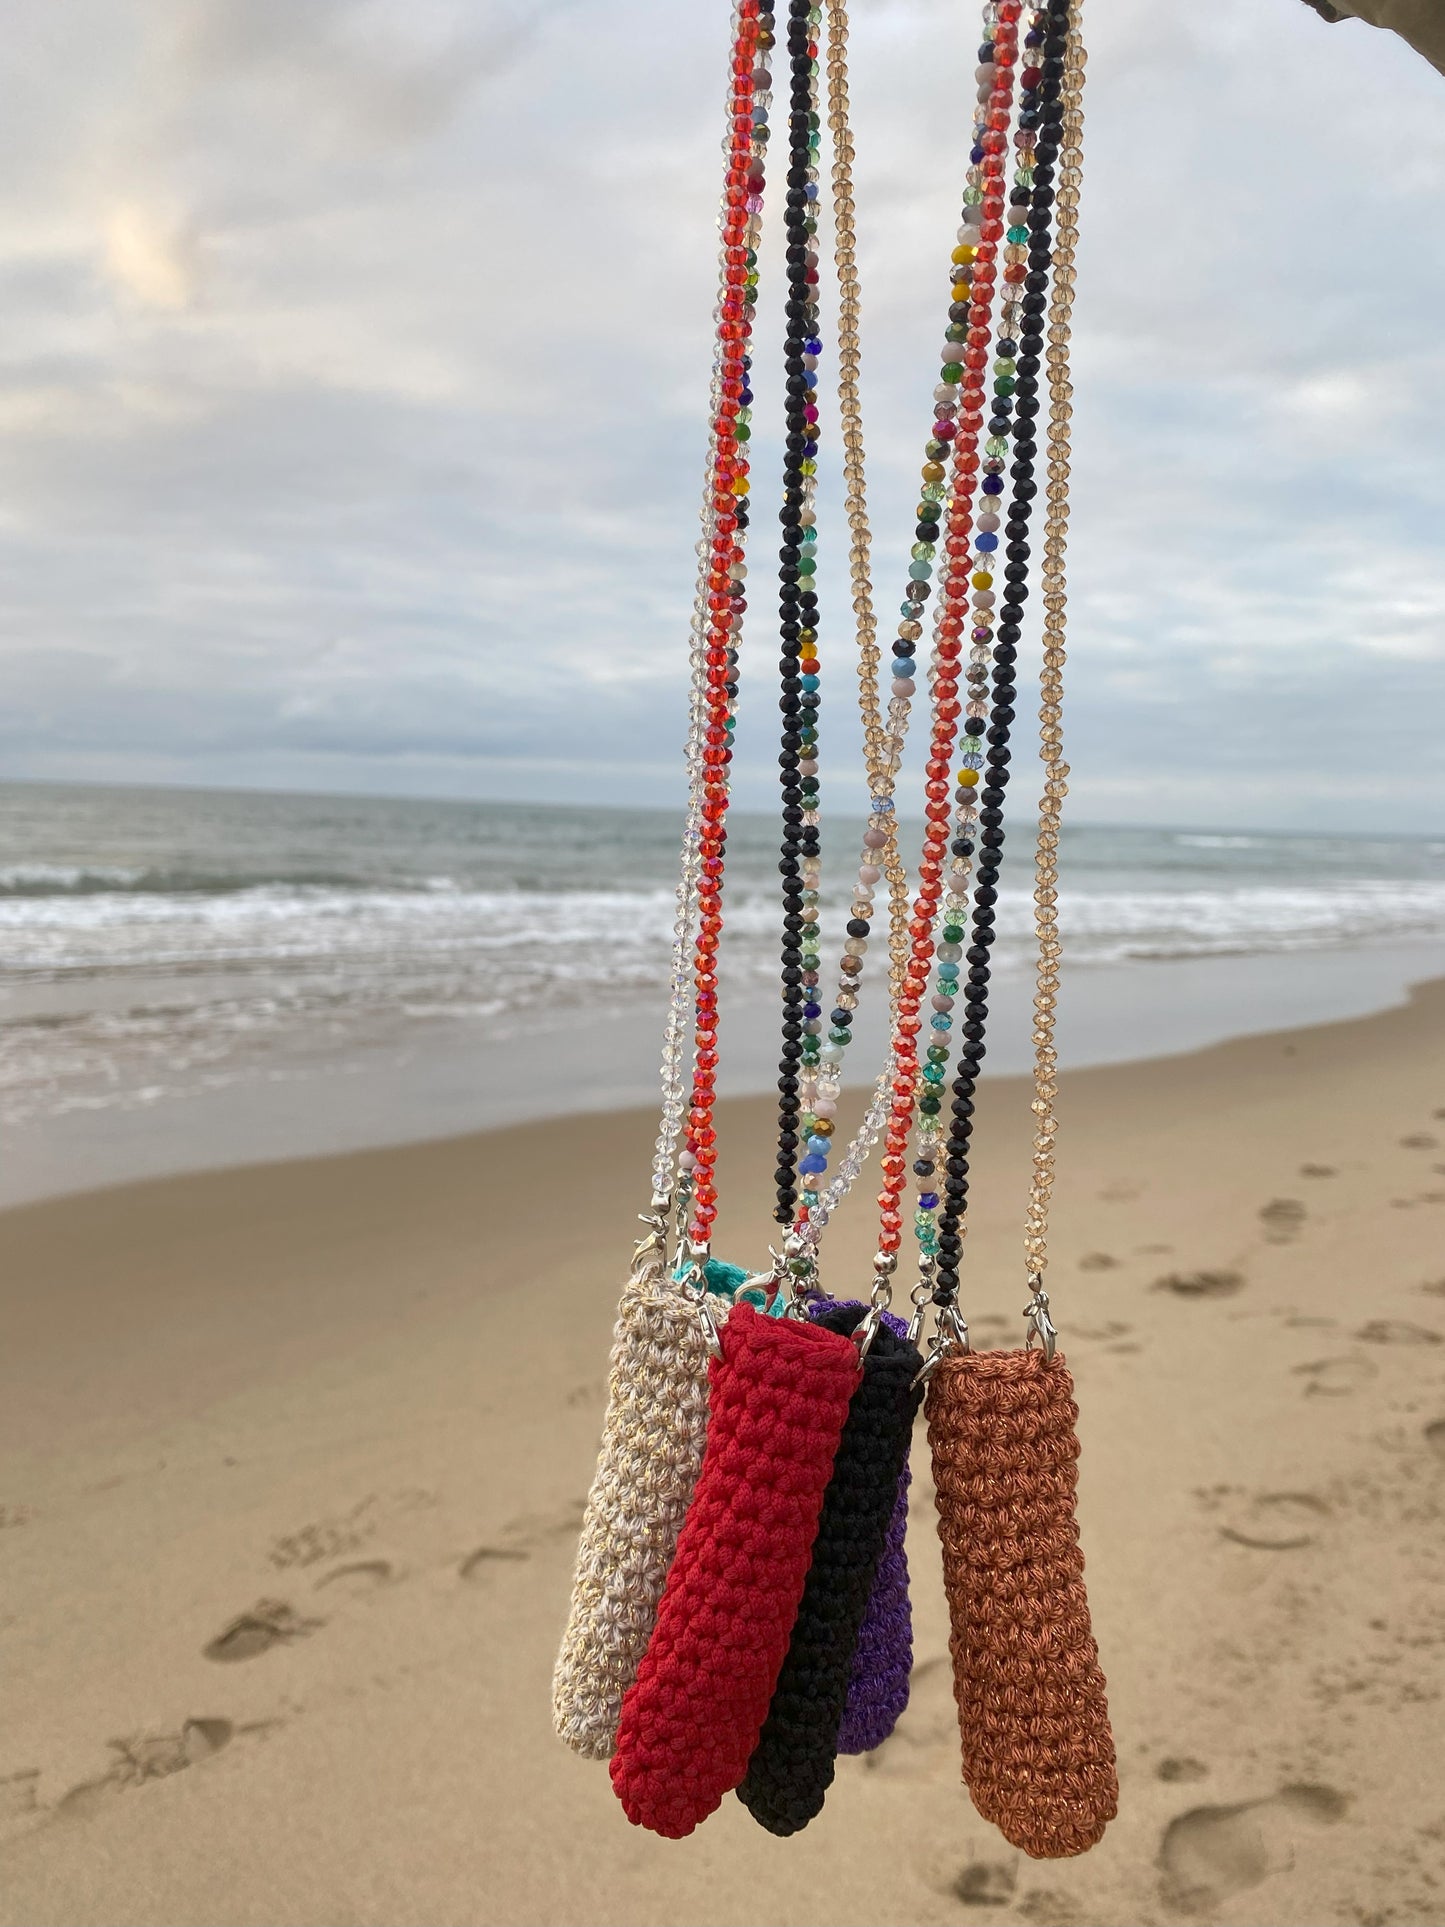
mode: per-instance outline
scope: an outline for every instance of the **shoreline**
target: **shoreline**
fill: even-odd
[[[500,1038],[466,1031],[380,1043],[363,1055],[320,1065],[313,1075],[276,1072],[202,1093],[65,1113],[10,1127],[0,1171],[0,1209],[165,1176],[443,1141],[481,1131],[655,1106],[659,1005],[653,999],[625,1011],[588,1017],[585,1053],[567,1039],[531,1029]],[[1445,972],[1440,944],[1421,940],[1408,943],[1071,967],[1060,1006],[1059,1055],[1065,1071],[1160,1060],[1238,1039],[1399,1008],[1412,990]],[[776,1074],[775,1006],[765,994],[747,986],[732,994],[726,1018],[729,1040],[722,1096],[756,1096],[770,1089]],[[1027,1071],[1032,977],[1019,971],[996,976],[987,1082]],[[853,1062],[872,1065],[883,1060],[883,1029],[876,1007],[865,1006]]]
[[[733,1800],[688,1842],[643,1837],[620,1819],[605,1771],[566,1753],[549,1729],[548,1684],[605,1397],[606,1353],[655,1128],[650,1107],[566,1127],[539,1121],[448,1141],[155,1180],[0,1212],[0,1544],[7,1566],[0,1663],[10,1684],[0,1751],[0,1927],[752,1927],[1144,1927],[1149,1921],[1299,1927],[1375,1914],[1427,1927],[1445,1871],[1435,1788],[1445,1761],[1434,1671],[1445,1637],[1445,982],[1380,1015],[1233,1041],[1181,1056],[1065,1073],[1050,1291],[1083,1413],[1082,1519],[1091,1594],[1120,1750],[1122,1814],[1098,1849],[1074,1863],[1028,1863],[975,1817],[960,1784],[938,1560],[922,1435],[909,1540],[918,1653],[910,1711],[878,1756],[844,1762],[822,1817],[794,1841],[772,1841]],[[982,1091],[964,1302],[977,1345],[1018,1344],[1030,1120],[1026,1081],[997,1077]],[[722,1103],[720,1255],[760,1255],[771,1232],[767,1101]],[[869,1273],[872,1187],[861,1185],[829,1230],[826,1281],[847,1290]]]

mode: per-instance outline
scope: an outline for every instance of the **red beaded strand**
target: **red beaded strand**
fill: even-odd
[[[911,951],[899,997],[892,1046],[892,1097],[881,1167],[879,1252],[893,1256],[900,1247],[903,1221],[900,1205],[907,1178],[907,1147],[916,1096],[921,1003],[933,955],[936,913],[943,891],[942,876],[951,815],[949,775],[961,708],[957,675],[969,600],[973,510],[980,463],[977,442],[982,425],[998,247],[1005,233],[1005,170],[1012,89],[1022,0],[1002,0],[994,49],[997,80],[990,100],[983,140],[984,195],[980,239],[971,278],[969,330],[963,358],[959,421],[945,545],[947,564],[940,586],[942,609],[938,623],[930,753],[926,766],[926,823],[918,892],[910,925]]]
[[[699,919],[694,962],[696,1047],[686,1142],[692,1177],[692,1211],[689,1235],[694,1245],[706,1246],[716,1214],[714,1109],[717,1061],[718,990],[717,957],[723,922],[721,904],[730,756],[727,725],[732,705],[729,656],[738,601],[732,591],[731,567],[743,559],[736,502],[748,493],[748,460],[735,432],[746,378],[742,360],[751,334],[751,309],[744,292],[748,273],[745,241],[750,201],[761,189],[761,176],[754,177],[751,156],[755,68],[759,30],[759,0],[739,0],[732,60],[732,141],[726,178],[724,235],[726,291],[720,304],[717,329],[722,367],[712,478],[714,511],[708,591],[706,772],[700,844]]]

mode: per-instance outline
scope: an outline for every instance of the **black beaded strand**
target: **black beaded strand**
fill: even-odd
[[[1050,268],[1054,165],[1062,133],[1061,95],[1071,0],[1048,0],[1038,87],[1021,92],[1019,126],[1038,128],[1031,189],[1013,189],[1009,222],[1020,222],[1027,198],[1028,271],[1024,279],[1012,413],[1014,439],[1003,598],[996,634],[991,707],[979,816],[980,825],[961,1045],[945,1157],[933,1302],[940,1307],[956,1304],[962,1243],[959,1227],[967,1206],[969,1158],[977,1081],[985,1047],[989,978],[1004,831],[1002,807],[1009,774],[1009,735],[1014,716],[1017,648],[1028,591],[1029,522],[1037,485],[1033,478],[1037,444],[1034,436]],[[1007,402],[996,398],[989,433],[1008,433]]]
[[[816,755],[817,693],[804,690],[800,667],[801,643],[816,640],[817,604],[812,575],[801,573],[805,529],[800,518],[808,493],[803,464],[817,454],[806,412],[811,391],[804,354],[817,352],[816,273],[810,281],[810,239],[816,228],[809,189],[814,164],[812,138],[817,129],[815,60],[810,19],[811,0],[789,0],[787,39],[790,73],[789,151],[784,214],[786,274],[784,354],[785,424],[780,560],[780,668],[782,841],[779,868],[782,879],[782,1043],[780,1055],[775,1220],[791,1225],[797,1200],[800,1065],[804,1057],[805,949],[816,950],[817,933],[804,908],[804,861],[819,856],[816,777],[804,777],[798,765]]]

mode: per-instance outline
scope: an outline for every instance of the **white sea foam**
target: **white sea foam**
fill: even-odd
[[[580,1010],[593,1017],[656,997],[666,980],[672,939],[675,825],[664,817],[604,810],[571,812],[323,799],[135,795],[58,791],[51,819],[33,791],[0,822],[0,1115],[29,1119],[66,1109],[158,1104],[166,1093],[344,1070],[381,1037],[499,1034],[539,1023],[562,1033]],[[1445,935],[1445,845],[1407,839],[1272,837],[1257,832],[1076,830],[1066,833],[1060,915],[1067,957],[1083,965],[1282,952]],[[768,819],[736,816],[729,832],[723,971],[761,986],[777,983],[779,914],[776,828]],[[1009,886],[1000,897],[995,958],[1005,971],[1027,968],[1034,944],[1028,892]],[[848,835],[827,826],[823,953],[834,957],[844,933]],[[1029,875],[1025,850],[1008,850],[1003,882]],[[880,982],[882,942],[876,942],[868,982]]]

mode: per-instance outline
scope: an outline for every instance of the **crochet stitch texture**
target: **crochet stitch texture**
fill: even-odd
[[[623,1698],[634,1679],[656,1622],[657,1609],[702,1462],[707,1433],[707,1346],[697,1307],[673,1285],[657,1277],[630,1281],[622,1294],[610,1363],[609,1397],[600,1454],[584,1514],[569,1615],[553,1676],[553,1719],[558,1736],[585,1758],[607,1759],[613,1751]]]
[[[837,1751],[845,1755],[861,1755],[881,1745],[891,1734],[909,1702],[913,1644],[906,1538],[911,1474],[905,1456],[895,1502],[853,1658],[844,1713],[837,1736]],[[887,1329],[900,1339],[907,1335],[907,1321],[888,1311],[882,1317]],[[815,1301],[815,1313],[858,1302],[822,1297]]]
[[[801,1829],[820,1811],[834,1776],[838,1740],[858,1638],[893,1511],[921,1392],[913,1383],[924,1362],[915,1347],[883,1325],[875,1336],[847,1417],[823,1505],[811,1565],[789,1645],[763,1729],[737,1794],[755,1818],[772,1833],[787,1836]],[[863,1305],[842,1306],[820,1313],[814,1322],[829,1331],[850,1335],[865,1315]]]
[[[905,1546],[911,1476],[906,1459],[898,1483],[895,1503],[853,1657],[843,1718],[838,1731],[838,1753],[857,1756],[879,1747],[892,1733],[909,1702],[913,1647],[909,1571]]]
[[[1081,1854],[1098,1841],[1117,1810],[1118,1785],[1104,1681],[1091,1628],[1075,1512],[1078,1446],[1073,1385],[1061,1353],[1047,1366],[1038,1350],[948,1355],[929,1385],[927,1408],[950,1619],[954,1682],[963,1746],[963,1776],[977,1810],[1015,1845],[1037,1859]]]
[[[742,1779],[767,1714],[803,1590],[826,1488],[851,1398],[860,1381],[856,1349],[849,1339],[811,1324],[767,1318],[743,1303],[732,1310],[723,1333],[724,1358],[711,1364],[711,1405],[705,1457],[646,1654],[624,1702],[610,1776],[629,1820],[676,1839],[690,1833]]]

